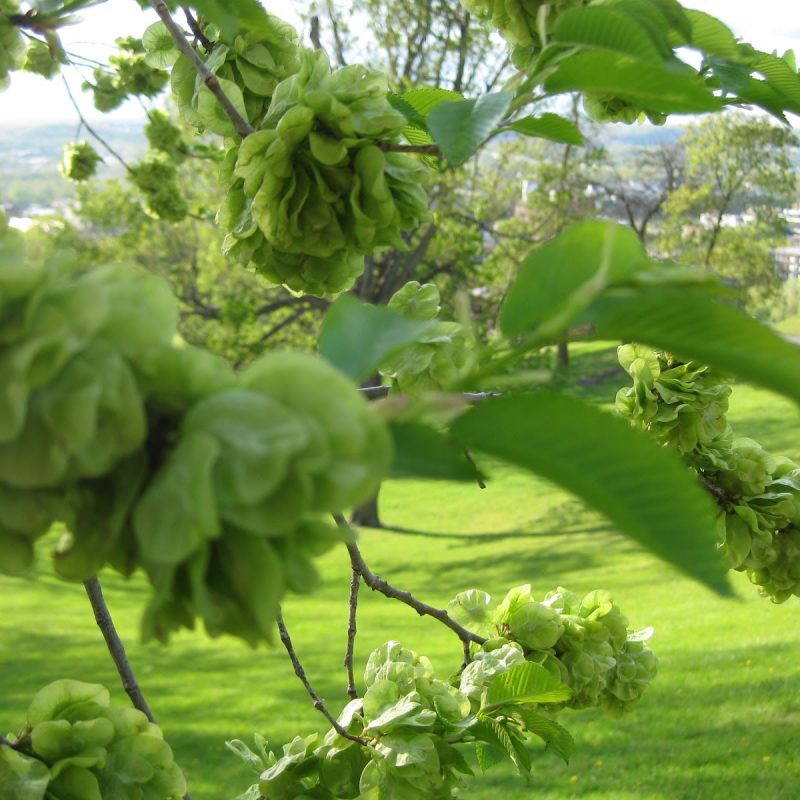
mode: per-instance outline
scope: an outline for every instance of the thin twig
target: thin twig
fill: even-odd
[[[702,487],[707,491],[721,504],[727,506],[736,501],[737,497],[727,491],[713,482],[705,473],[698,471],[698,479]]]
[[[361,571],[359,566],[353,562],[349,602],[349,620],[347,632],[347,647],[343,664],[347,672],[348,681],[347,688],[347,693],[351,700],[359,696],[355,685],[354,668],[354,648],[357,631],[357,614],[358,598],[361,580]]]
[[[415,145],[380,141],[375,145],[385,152],[397,152],[401,153],[429,155],[438,157],[442,157],[442,153],[438,145],[432,144]]]
[[[149,4],[156,12],[164,24],[174,41],[179,51],[188,58],[207,87],[216,97],[226,114],[232,122],[238,134],[244,139],[256,130],[239,113],[223,90],[217,78],[206,66],[171,15],[168,8],[163,0],[149,0]]]
[[[84,587],[93,609],[96,622],[102,633],[123,685],[124,690],[128,695],[134,707],[143,712],[151,722],[156,723],[154,718],[133,673],[122,642],[116,630],[109,610],[104,598],[99,581],[96,576],[83,583]]]
[[[77,113],[81,124],[95,140],[97,140],[108,152],[113,157],[129,172],[132,170],[119,153],[114,150],[109,143],[94,130],[85,119],[76,100],[71,91],[66,78],[62,75],[62,81],[66,90],[68,97]]]
[[[364,581],[369,588],[390,598],[398,600],[411,607],[421,616],[431,616],[452,630],[462,642],[474,642],[480,645],[486,642],[486,639],[466,629],[450,617],[446,610],[437,608],[416,599],[410,592],[399,589],[390,584],[384,579],[372,572],[364,560],[358,546],[354,543],[348,543],[347,547],[352,565],[358,568]],[[332,516],[340,527],[351,527],[341,513],[336,513]]]
[[[109,610],[104,598],[99,581],[96,576],[83,583],[84,587],[93,609],[96,622],[102,633],[123,685],[124,690],[128,695],[134,707],[144,713],[150,722],[156,724],[155,719],[136,680],[129,662],[122,642],[116,630]],[[183,796],[183,800],[192,800],[188,792]]]
[[[476,478],[478,486],[482,489],[486,489],[486,485],[481,476],[477,466],[469,450],[465,449],[464,451],[464,455],[466,459],[475,470],[476,472]]]
[[[334,729],[341,736],[364,746],[369,746],[369,742],[361,737],[351,734],[344,728],[328,710],[323,701],[312,687],[306,675],[303,667],[296,653],[282,615],[280,609],[276,617],[281,641],[286,649],[292,663],[295,673],[302,683],[313,702],[315,708],[321,712],[331,724]]]
[[[501,395],[497,392],[465,392],[460,395],[468,404],[477,404]],[[368,399],[380,399],[388,396],[391,390],[391,386],[374,386],[370,387],[362,387],[358,390]]]
[[[182,10],[185,16],[188,25],[194,37],[205,50],[210,53],[213,49],[214,45],[204,34],[197,20],[192,13],[190,8],[186,6],[181,6]]]

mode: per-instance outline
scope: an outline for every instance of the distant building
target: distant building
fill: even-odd
[[[800,278],[800,245],[795,245],[776,249],[772,251],[772,255],[775,262],[775,269],[777,273],[782,280],[787,280]]]

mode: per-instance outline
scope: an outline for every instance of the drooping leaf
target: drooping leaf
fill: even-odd
[[[476,748],[476,756],[479,767],[484,774],[493,767],[503,762],[504,758],[504,752],[482,741],[478,741],[475,746]]]
[[[584,139],[578,127],[571,121],[557,114],[547,112],[540,115],[526,117],[512,123],[509,128],[524,135],[542,138],[557,142],[579,146],[584,145]]]
[[[719,110],[723,103],[715,97],[691,68],[656,64],[604,51],[589,51],[579,53],[563,61],[559,66],[544,82],[545,90],[555,93],[572,91],[589,92],[617,97],[639,104],[644,109],[665,113],[692,113]]]
[[[322,356],[357,382],[370,376],[386,358],[404,346],[416,340],[430,325],[430,321],[416,321],[407,319],[392,309],[363,303],[348,295],[343,295],[327,310],[319,338],[319,351]]]
[[[592,338],[634,341],[668,351],[684,358],[693,359],[781,394],[800,402],[800,350],[763,325],[732,306],[699,289],[649,286],[634,289],[613,291],[595,301],[579,321],[593,325]]]
[[[510,704],[537,703],[554,703],[568,700],[572,695],[572,691],[545,668],[538,664],[526,661],[496,676],[490,684],[483,711],[490,711],[503,705]]]
[[[430,113],[427,118],[428,129],[439,146],[445,158],[453,165],[460,165],[468,159],[490,135],[506,114],[512,99],[512,95],[503,91],[482,96],[474,100],[464,100],[440,103]]]
[[[490,748],[506,754],[521,774],[530,770],[530,763],[528,758],[526,767],[525,759],[520,759],[517,748],[518,740],[515,735],[510,732],[505,722],[485,714],[479,714],[477,723],[471,727],[470,731],[478,740],[486,743]]]
[[[554,720],[536,712],[529,708],[521,707],[514,710],[514,715],[518,717],[528,731],[542,739],[546,743],[546,747],[568,763],[574,749],[574,740],[571,734],[564,727]]]
[[[500,326],[506,336],[513,337],[530,332],[534,338],[555,334],[569,326],[580,311],[609,286],[624,280],[634,273],[648,268],[651,264],[640,241],[630,227],[605,221],[593,220],[572,225],[555,239],[534,251],[524,262],[505,299],[500,316]]]
[[[395,478],[409,478],[437,480],[470,481],[474,482],[481,478],[481,474],[467,458],[463,449],[446,434],[425,425],[415,422],[393,421],[390,426],[394,441],[394,458],[391,475]]]
[[[713,506],[677,455],[659,447],[646,434],[631,429],[623,420],[565,395],[541,392],[490,399],[472,409],[453,423],[451,433],[467,447],[483,451],[534,472],[572,492],[594,508],[607,516],[620,530],[663,559],[723,594],[729,591],[717,552]]]

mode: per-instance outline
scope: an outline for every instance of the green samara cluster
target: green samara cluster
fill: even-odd
[[[438,288],[433,284],[422,284],[412,280],[395,293],[387,305],[408,319],[418,321],[430,321],[431,325],[411,344],[381,364],[380,373],[394,388],[405,394],[415,394],[427,391],[441,391],[454,386],[473,364],[475,356],[474,340],[471,331],[459,322],[437,320],[440,310],[440,296]]]
[[[107,563],[125,574],[142,567],[155,590],[144,619],[144,636],[165,639],[171,631],[201,618],[212,635],[228,632],[253,643],[269,638],[280,599],[287,590],[308,591],[317,577],[311,559],[342,538],[337,528],[326,524],[330,513],[354,506],[371,496],[388,469],[392,451],[388,432],[350,382],[317,357],[292,353],[270,354],[236,375],[222,362],[202,351],[174,344],[177,316],[176,302],[166,282],[143,270],[116,265],[84,271],[61,259],[37,267],[26,262],[23,235],[6,227],[0,230],[0,380],[5,388],[0,399],[0,571],[21,575],[33,565],[34,542],[59,520],[66,528],[55,555],[55,571],[69,580],[87,580]]]
[[[540,32],[550,33],[558,16],[567,9],[587,4],[587,0],[461,0],[461,5],[486,24],[496,29],[510,45],[523,51],[540,49],[542,45]],[[516,61],[521,56],[519,51]]]
[[[266,26],[228,42],[220,39],[203,59],[243,119],[256,130],[243,138],[185,56],[178,57],[172,68],[172,88],[184,119],[199,129],[206,128],[229,139],[220,179],[229,188],[217,218],[226,236],[222,247],[226,255],[261,272],[269,280],[298,292],[329,296],[348,289],[363,270],[364,256],[380,247],[405,247],[401,232],[413,228],[427,214],[427,196],[420,183],[424,168],[415,158],[382,149],[398,139],[407,119],[389,104],[387,79],[382,73],[356,65],[333,70],[325,54],[298,47],[295,30],[271,15]],[[170,43],[154,34],[146,38],[156,54]]]
[[[0,747],[0,789],[3,800],[166,800],[180,800],[186,792],[186,781],[159,727],[137,709],[111,705],[109,691],[101,685],[69,680],[59,680],[46,686],[35,695],[27,712],[27,725],[10,746]]]
[[[161,71],[154,68],[147,61],[145,48],[141,39],[129,36],[116,39],[117,52],[108,58],[109,68],[99,67],[93,71],[92,81],[85,82],[82,87],[92,93],[95,107],[102,112],[107,112],[119,107],[130,95],[151,98],[162,92],[168,81],[168,77]]]
[[[98,165],[103,162],[102,158],[87,141],[67,143],[64,148],[60,169],[63,176],[68,179],[78,182],[87,180],[95,175]]]
[[[793,596],[800,596],[800,466],[789,459],[773,456],[750,438],[735,438],[727,419],[728,401],[731,391],[730,382],[716,375],[707,367],[691,362],[680,362],[667,355],[639,345],[626,345],[619,348],[619,362],[633,378],[633,386],[621,389],[616,398],[616,410],[634,425],[650,432],[660,443],[675,448],[701,476],[720,506],[719,524],[721,553],[728,568],[747,573],[750,580],[775,602],[783,602]]]
[[[438,678],[430,661],[393,640],[371,652],[364,672],[365,695],[349,702],[337,720],[342,729],[356,739],[346,738],[333,728],[323,737],[316,734],[287,743],[279,757],[267,750],[265,738],[256,735],[257,753],[238,740],[228,743],[229,748],[259,773],[259,780],[236,800],[271,800],[369,798],[376,800],[446,800],[457,797],[464,776],[474,774],[465,756],[472,750],[484,769],[507,757],[526,772],[531,763],[525,747],[532,733],[546,739],[545,732],[558,734],[565,746],[562,756],[566,757],[571,736],[553,721],[521,705],[516,691],[497,686],[494,695],[489,690],[493,681],[505,673],[509,687],[526,685],[528,691],[548,693],[554,697],[567,697],[570,691],[538,666],[530,664],[521,656],[487,673],[482,695],[475,700],[454,684]],[[534,687],[537,678],[544,680]]]
[[[535,601],[529,583],[511,589],[499,605],[493,608],[490,595],[478,590],[470,590],[459,594],[448,606],[448,613],[460,623],[488,638],[461,675],[461,690],[476,702],[496,672],[525,661],[538,664],[571,689],[572,695],[562,706],[575,709],[600,707],[614,714],[630,711],[637,703],[657,672],[658,660],[646,643],[653,629],[636,632],[628,630],[628,621],[607,591],[598,590],[582,596],[561,587],[544,595],[541,601]]]
[[[27,45],[19,27],[13,24],[8,20],[7,15],[11,15],[19,12],[19,6],[16,0],[0,0],[0,92],[8,87],[10,80],[10,72],[21,69],[26,59]]]

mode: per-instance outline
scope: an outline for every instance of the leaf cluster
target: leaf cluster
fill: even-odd
[[[0,783],[5,800],[100,800],[113,797],[123,800],[180,800],[186,791],[186,782],[159,727],[137,709],[112,705],[108,690],[100,685],[65,679],[53,682],[36,693],[28,709],[26,727],[10,746],[0,746]]]
[[[173,343],[178,312],[170,289],[158,277],[130,267],[110,266],[86,271],[63,255],[40,265],[27,262],[22,235],[6,228],[0,232],[1,373],[5,387],[0,420],[0,570],[22,574],[33,564],[33,543],[58,519],[68,528],[55,553],[55,570],[66,579],[86,581],[107,563],[126,574],[143,567],[155,592],[142,622],[145,637],[165,638],[177,627],[192,626],[200,616],[211,634],[227,632],[254,643],[269,637],[280,598],[287,590],[308,591],[317,579],[311,559],[341,539],[341,533],[322,522],[323,515],[355,505],[371,495],[390,465],[392,447],[388,431],[345,378],[316,357],[284,353],[262,359],[237,375],[207,352]],[[141,326],[141,309],[148,310],[148,326]]]
[[[648,431],[661,443],[677,450],[707,484],[720,507],[718,516],[719,548],[726,567],[743,572],[774,602],[784,602],[792,596],[800,596],[800,466],[787,458],[772,456],[756,442],[748,438],[735,438],[726,417],[731,386],[729,382],[704,366],[693,362],[682,363],[665,354],[638,345],[625,345],[619,349],[619,361],[633,379],[633,387],[620,389],[617,395],[616,410],[635,425]]]

